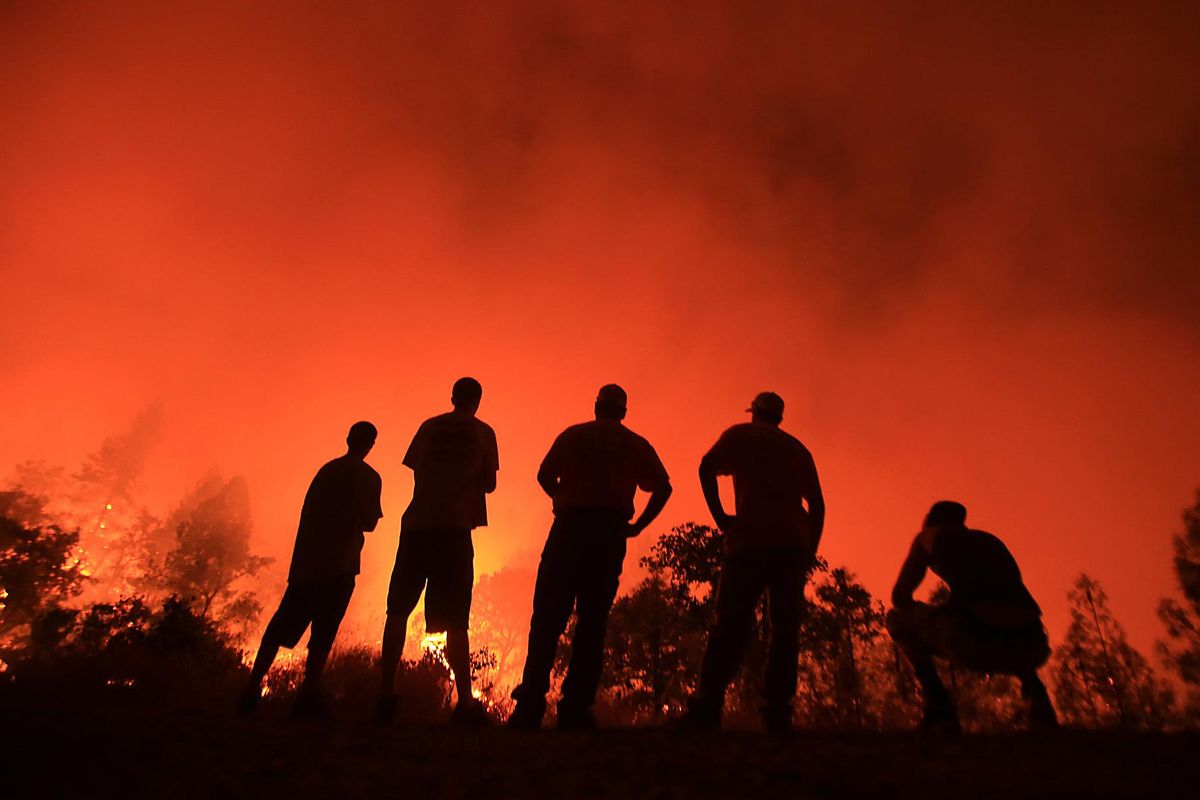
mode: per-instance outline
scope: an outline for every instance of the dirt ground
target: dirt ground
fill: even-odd
[[[658,798],[891,796],[901,797],[1188,796],[1200,782],[1200,736],[1071,731],[936,739],[914,734],[825,734],[803,731],[784,741],[753,733],[681,734],[659,729],[613,729],[590,733],[512,732],[502,729],[458,729],[445,726],[379,726],[363,720],[300,723],[277,717],[243,720],[230,715],[145,709],[72,710],[5,707],[0,748],[0,797],[306,798],[395,797],[466,798],[518,796],[567,797],[654,797]]]

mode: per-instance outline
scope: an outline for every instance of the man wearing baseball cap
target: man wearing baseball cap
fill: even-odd
[[[542,554],[535,587],[527,656],[522,679],[512,696],[518,701],[508,725],[514,728],[539,728],[546,708],[545,697],[559,639],[574,608],[577,617],[568,670],[557,709],[558,728],[594,728],[592,709],[601,673],[607,618],[617,591],[628,538],[636,536],[658,516],[672,491],[666,470],[650,442],[623,426],[627,403],[626,391],[613,383],[600,388],[595,404],[595,420],[569,427],[556,439],[538,470],[537,481],[552,499],[555,518]],[[642,512],[633,523],[635,492],[639,488],[652,494]]]
[[[770,640],[764,690],[764,722],[769,731],[784,732],[790,728],[795,691],[804,584],[814,561],[824,524],[825,506],[814,460],[804,444],[780,428],[784,406],[783,398],[771,391],[757,394],[748,410],[752,420],[727,429],[700,462],[699,474],[704,497],[717,525],[725,537],[725,552],[716,600],[717,618],[708,640],[699,687],[683,720],[685,727],[719,728],[726,690],[736,672],[742,648],[762,593],[767,592],[769,610]],[[719,494],[717,476],[732,475],[735,495],[735,515],[726,514]]]

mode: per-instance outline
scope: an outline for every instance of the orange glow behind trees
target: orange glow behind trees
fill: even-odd
[[[369,540],[345,635],[375,642],[410,476],[399,460],[420,421],[447,408],[452,380],[472,374],[485,386],[480,416],[497,430],[502,466],[487,528],[476,533],[477,575],[533,567],[551,515],[533,474],[556,432],[589,416],[596,387],[615,380],[630,390],[629,425],[657,445],[677,487],[660,523],[631,547],[625,586],[640,575],[634,564],[668,525],[707,518],[694,474],[701,454],[759,390],[777,390],[788,402],[784,426],[812,447],[830,502],[824,556],[852,568],[875,595],[884,597],[924,510],[941,497],[964,501],[973,523],[1009,541],[1057,639],[1068,625],[1065,592],[1081,570],[1101,580],[1133,643],[1146,652],[1160,632],[1154,607],[1173,590],[1170,535],[1200,478],[1200,308],[1197,82],[1194,12],[1114,6],[1089,10],[949,7],[917,19],[908,8],[748,9],[706,2],[619,18],[608,4],[490,4],[458,12],[430,6],[211,3],[185,12],[170,4],[12,5],[0,12],[0,366],[4,387],[0,473],[37,458],[72,469],[152,402],[162,404],[161,436],[147,456],[135,501],[162,518],[210,468],[246,477],[253,517],[252,550],[277,561],[259,587],[268,606],[279,594],[305,487],[319,464],[339,453],[348,424],[365,417],[381,429],[371,461],[384,477],[384,520]],[[134,506],[98,495],[92,514],[133,514]]]

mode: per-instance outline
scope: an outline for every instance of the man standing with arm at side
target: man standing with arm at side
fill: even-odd
[[[698,692],[691,698],[683,726],[709,730],[719,727],[726,690],[736,672],[744,643],[760,598],[765,590],[769,607],[770,641],[764,691],[764,723],[769,731],[782,733],[790,729],[796,688],[800,622],[804,603],[803,589],[814,560],[824,526],[825,505],[814,461],[804,444],[780,428],[784,406],[782,398],[770,391],[756,396],[749,410],[752,420],[728,429],[700,462],[699,477],[706,501],[717,525],[725,535],[725,554],[716,601],[717,619],[708,639]],[[717,480],[718,475],[732,475],[735,495],[735,516],[727,515],[721,503]]]
[[[481,703],[472,696],[468,630],[474,576],[472,530],[487,524],[485,495],[495,490],[498,467],[497,441],[492,428],[476,417],[482,394],[482,386],[472,378],[461,378],[452,386],[452,411],[429,419],[421,425],[402,462],[414,471],[414,496],[401,521],[401,534],[387,598],[387,618],[383,635],[381,689],[376,716],[383,722],[391,719],[395,711],[394,681],[403,650],[408,619],[424,590],[427,632],[446,632],[446,657],[454,676],[458,698],[452,722],[485,725],[489,720]]]
[[[370,422],[360,421],[351,426],[346,440],[348,453],[325,464],[314,478],[304,499],[286,590],[278,608],[264,632],[248,684],[239,702],[240,713],[251,714],[261,696],[261,684],[281,647],[294,648],[311,623],[311,631],[303,681],[294,709],[297,716],[325,716],[327,712],[319,692],[319,679],[350,600],[360,568],[360,556],[365,532],[374,531],[381,516],[381,476],[363,460],[376,443],[377,430]]]
[[[538,482],[553,501],[555,519],[542,554],[536,581],[527,657],[521,682],[512,695],[518,701],[508,725],[513,728],[536,728],[541,726],[557,644],[574,607],[577,617],[569,665],[557,711],[559,729],[596,727],[592,711],[602,668],[607,619],[617,591],[628,539],[637,536],[659,515],[672,491],[667,473],[650,442],[623,426],[628,397],[622,388],[611,383],[601,388],[595,403],[595,421],[569,427],[555,441],[538,471]],[[652,493],[642,514],[632,523],[636,489]]]

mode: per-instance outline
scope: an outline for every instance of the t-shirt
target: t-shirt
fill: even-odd
[[[627,428],[618,420],[600,419],[572,426],[559,435],[542,462],[539,472],[557,478],[559,482],[553,501],[555,514],[570,510],[605,509],[622,513],[625,519],[632,519],[634,512],[633,500],[637,488],[651,492],[669,485],[669,476],[656,452],[647,440]]]
[[[414,489],[412,501],[402,516],[401,530],[473,529],[487,524],[485,489],[493,485],[499,467],[496,436],[490,426],[470,414],[451,412],[428,419],[419,427],[402,462],[414,471]]]
[[[312,481],[304,500],[288,578],[289,582],[304,582],[356,575],[360,572],[360,556],[364,541],[363,531],[373,528],[383,515],[380,502],[381,478],[375,470],[360,459],[345,455],[329,462],[320,469]]]
[[[938,529],[932,541],[932,548],[928,555],[929,568],[950,587],[950,606],[960,608],[982,621],[999,627],[1022,628],[1037,624],[1041,615],[1040,608],[1024,584],[1018,565],[1008,549],[999,538],[987,532],[963,528]]]
[[[799,440],[774,425],[763,422],[749,422],[736,425],[725,431],[702,460],[702,469],[710,469],[718,475],[729,475],[733,478],[735,497],[735,524],[729,534],[729,546],[811,546],[815,532],[805,500],[810,508],[817,502],[823,507],[823,499],[813,456]]]

